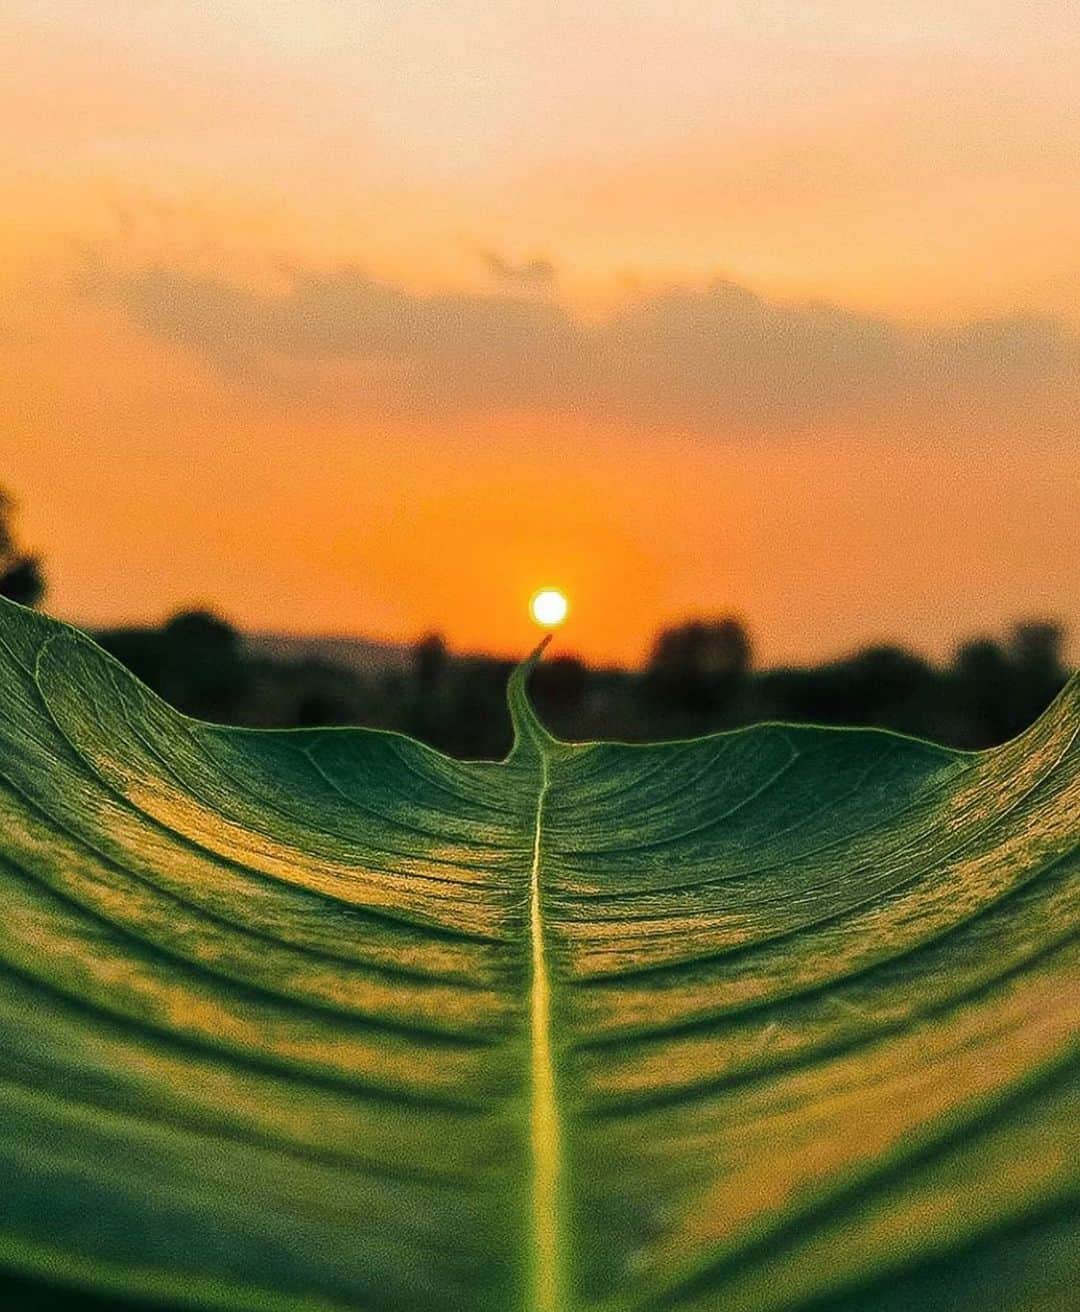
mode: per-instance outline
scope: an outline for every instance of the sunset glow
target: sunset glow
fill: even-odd
[[[638,662],[660,626],[694,613],[743,616],[761,662],[815,660],[870,641],[899,641],[939,655],[967,634],[1046,614],[1080,630],[1077,564],[1080,246],[1071,239],[1080,196],[1075,18],[1010,0],[759,6],[622,0],[594,13],[559,5],[269,3],[47,6],[16,0],[5,11],[0,292],[6,366],[0,377],[0,480],[20,501],[19,531],[48,567],[48,609],[84,625],[150,620],[197,601],[246,628],[409,640],[436,630],[454,647],[519,654],[535,637],[523,599],[552,576],[574,601],[574,650],[588,660]]]

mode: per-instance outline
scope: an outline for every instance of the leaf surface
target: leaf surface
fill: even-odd
[[[770,725],[666,745],[567,744],[549,737],[530,709],[523,666],[510,681],[516,745],[505,763],[460,763],[394,733],[354,730],[262,732],[218,728],[179,716],[77,631],[3,602],[0,624],[0,1263],[3,1306],[37,1308],[51,1286],[66,1305],[344,1312],[508,1312],[792,1312],[796,1309],[1064,1312],[1076,1292],[1078,1232],[1077,929],[1080,894],[1080,688],[1075,681],[1027,734],[999,749],[968,755],[883,732]]]

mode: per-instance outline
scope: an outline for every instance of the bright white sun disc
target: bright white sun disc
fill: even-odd
[[[567,598],[561,591],[551,588],[545,588],[535,593],[530,602],[530,614],[536,623],[545,627],[554,627],[559,625],[565,620],[569,608]]]

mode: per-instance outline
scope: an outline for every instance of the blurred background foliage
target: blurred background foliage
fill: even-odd
[[[967,749],[1005,741],[1032,723],[1064,685],[1063,630],[1051,622],[1018,623],[1003,639],[980,637],[964,643],[947,665],[936,665],[900,646],[873,646],[817,667],[755,669],[747,629],[734,617],[692,620],[660,632],[644,670],[592,668],[571,655],[552,655],[536,670],[533,695],[545,723],[562,738],[640,741],[683,737],[770,720],[886,727]],[[404,661],[363,673],[325,660],[268,657],[250,649],[240,633],[208,610],[178,613],[160,627],[117,629],[97,633],[97,640],[167,700],[193,716],[250,726],[366,725],[403,731],[456,756],[501,758],[511,743],[504,694],[512,663],[487,656],[452,653],[435,633],[417,642]]]
[[[811,667],[757,668],[749,627],[737,616],[690,618],[658,633],[644,669],[597,668],[556,650],[537,670],[532,688],[538,709],[552,731],[568,739],[650,740],[679,738],[771,720],[889,728],[969,750],[1003,742],[1026,728],[1059,692],[1067,677],[1064,627],[1048,619],[1019,621],[1004,635],[977,635],[961,644],[946,663],[935,663],[900,645],[872,645],[835,661]],[[405,732],[455,756],[499,759],[510,747],[510,729],[504,696],[512,662],[481,654],[451,652],[439,634],[428,634],[410,648],[344,639],[312,640],[245,634],[207,607],[181,611],[160,624],[97,631],[96,640],[164,698],[189,715],[230,724],[266,727],[362,725]],[[39,604],[46,593],[41,560],[19,548],[13,525],[14,501],[0,489],[0,594],[26,605]]]

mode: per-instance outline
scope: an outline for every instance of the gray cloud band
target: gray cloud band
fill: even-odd
[[[272,381],[277,368],[317,374],[321,365],[356,364],[378,385],[358,389],[357,403],[392,405],[402,399],[435,412],[524,408],[606,415],[635,423],[675,422],[706,428],[725,424],[755,431],[863,421],[945,422],[971,414],[1044,414],[1048,422],[1071,421],[1080,393],[1080,337],[1054,319],[1020,316],[968,322],[946,328],[908,326],[823,303],[775,304],[730,281],[636,293],[601,323],[587,323],[555,300],[499,292],[419,294],[352,269],[296,274],[287,290],[277,296],[177,269],[115,270],[98,263],[87,279],[89,289],[120,302],[141,329],[199,355],[220,370],[251,382]]]

